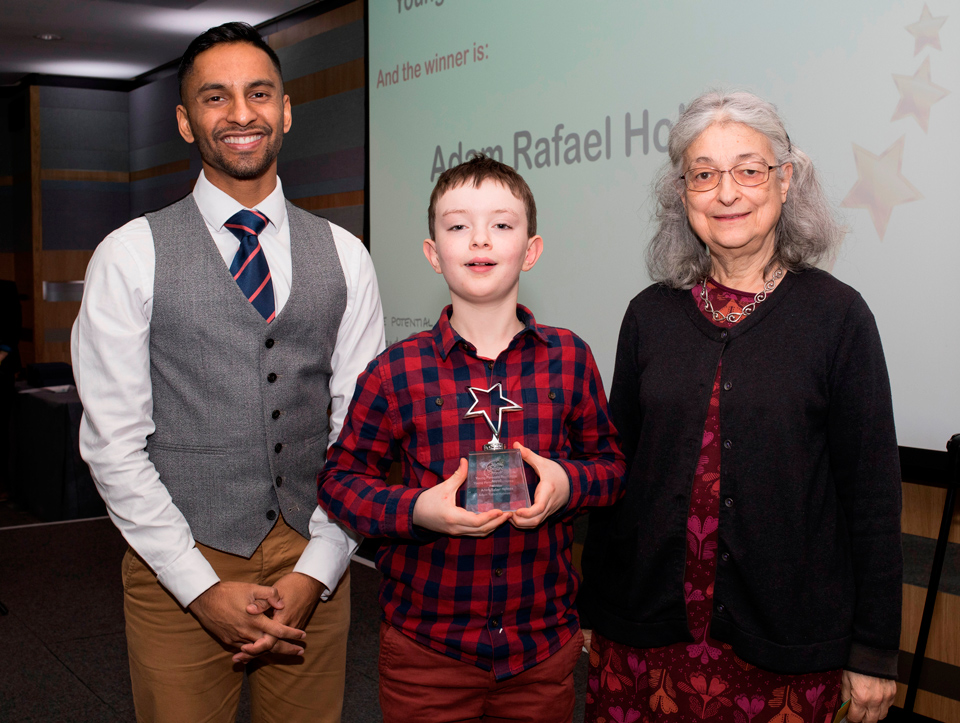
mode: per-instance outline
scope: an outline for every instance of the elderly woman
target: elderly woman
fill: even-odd
[[[748,93],[707,93],[690,104],[669,133],[669,164],[657,186],[659,229],[647,252],[653,284],[631,301],[622,325],[609,402],[629,463],[627,491],[619,506],[592,513],[583,559],[585,582],[579,605],[593,625],[587,721],[734,721],[738,723],[829,723],[841,703],[849,699],[848,720],[872,722],[884,717],[896,691],[901,599],[900,478],[889,383],[875,320],[859,293],[813,265],[835,251],[843,233],[823,195],[809,157],[792,144],[774,106]]]

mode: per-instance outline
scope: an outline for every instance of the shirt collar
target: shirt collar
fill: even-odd
[[[236,213],[245,207],[226,193],[212,184],[201,169],[199,177],[193,191],[193,197],[206,223],[219,231],[223,230],[224,224]],[[276,187],[264,200],[257,204],[256,208],[268,218],[275,232],[282,226],[286,219],[286,208],[281,181],[278,176]]]
[[[443,310],[438,321],[433,328],[434,340],[442,359],[446,360],[447,356],[457,344],[462,343],[475,352],[475,347],[459,335],[450,324],[450,317],[452,313],[452,305],[448,305]],[[517,317],[524,324],[524,328],[516,335],[515,339],[528,333],[545,345],[550,346],[550,341],[536,322],[532,312],[521,304],[517,304]]]

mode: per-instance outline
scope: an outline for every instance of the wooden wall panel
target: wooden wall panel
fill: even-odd
[[[364,7],[362,0],[357,0],[353,2],[289,28],[271,34],[267,39],[268,43],[274,50],[292,45],[319,34],[363,19]]]
[[[4,252],[0,254],[0,279],[5,280],[15,280],[15,256],[13,252]]]
[[[42,281],[39,269],[42,250],[42,191],[41,168],[40,105],[40,87],[32,86],[29,91],[30,154],[31,213],[32,256],[30,273],[32,281],[27,297],[34,302],[42,298]],[[33,355],[36,361],[45,361],[43,335],[43,321],[39,303],[33,303],[29,320],[24,312],[24,326],[30,326],[33,330]],[[17,279],[21,294],[25,291]]]
[[[325,69],[284,83],[284,91],[290,98],[293,106],[364,87],[365,83],[364,58],[355,60]]]
[[[903,533],[921,536],[936,539],[939,533],[943,508],[946,497],[946,489],[907,483],[903,483],[903,500],[902,529]],[[955,511],[949,535],[949,541],[960,544],[960,511]]]
[[[346,192],[291,199],[294,204],[306,210],[317,211],[329,208],[364,205],[364,191],[351,191]]]
[[[923,690],[918,690],[915,704],[914,712],[943,723],[955,723],[960,722],[960,701],[933,694]],[[894,702],[895,706],[902,708],[906,695],[906,686],[898,682],[897,689],[897,695]]]
[[[115,183],[125,183],[129,182],[130,173],[123,171],[98,171],[82,170],[60,169],[41,169],[41,181],[85,181]]]
[[[87,265],[93,254],[93,250],[74,250],[52,251],[42,251],[41,268],[42,280],[57,282],[83,280]]]
[[[938,593],[925,655],[929,658],[960,667],[960,596]],[[926,595],[926,588],[909,585],[903,585],[903,611],[900,648],[908,652],[914,652]]]

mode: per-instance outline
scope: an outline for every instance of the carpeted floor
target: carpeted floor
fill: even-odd
[[[0,644],[5,652],[0,657],[0,722],[70,723],[134,721],[124,634],[120,564],[126,545],[110,521],[104,518],[52,524],[30,525],[31,518],[7,505],[0,509],[0,525],[16,525],[0,529],[0,600],[9,608],[9,615],[0,617]],[[379,572],[356,560],[352,566],[352,612],[343,723],[378,723],[381,719],[377,694],[377,666],[379,611],[377,592]],[[587,660],[584,654],[577,669],[578,706],[574,721],[581,721]],[[242,723],[250,720],[248,699],[244,695],[237,720]]]

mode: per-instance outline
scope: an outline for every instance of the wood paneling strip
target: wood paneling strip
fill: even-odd
[[[15,281],[15,257],[13,252],[0,252],[0,279],[12,281]]]
[[[93,254],[93,250],[61,250],[53,251],[47,250],[42,252],[42,276],[41,281],[72,281],[84,279],[86,268],[89,261]]]
[[[13,176],[0,176],[0,186],[12,186],[14,181]]]
[[[132,172],[120,172],[62,169],[42,169],[41,174],[42,181],[84,181],[114,183],[128,183],[190,170],[190,159],[184,159]]]
[[[315,211],[330,208],[336,208],[350,206],[364,205],[364,191],[351,191],[345,192],[307,197],[296,199],[291,199],[293,203],[306,210]]]
[[[960,597],[940,592],[937,596],[925,656],[960,668]],[[910,585],[903,585],[903,607],[900,649],[909,652],[914,652],[926,595],[926,588]]]
[[[43,169],[41,172],[41,181],[85,181],[109,183],[125,183],[129,182],[129,172],[107,171],[73,170],[68,169]]]
[[[289,28],[274,33],[267,38],[267,42],[272,48],[277,49],[293,45],[306,39],[341,26],[363,19],[364,8],[362,0],[356,0],[353,2]]]
[[[933,719],[947,723],[960,721],[960,701],[933,694],[919,689],[914,708],[914,712]],[[897,695],[894,702],[895,706],[902,708],[906,694],[906,686],[902,683],[897,684]]]
[[[163,164],[150,168],[132,172],[129,175],[129,180],[133,182],[190,170],[190,160],[189,158]]]
[[[908,483],[903,483],[903,495],[902,531],[907,534],[911,534],[935,539],[938,536],[946,494],[946,489]],[[950,542],[960,543],[960,512],[955,511],[950,530],[949,538]]]
[[[32,283],[31,300],[41,299],[42,281],[40,271],[43,238],[42,229],[41,133],[40,118],[40,87],[31,85],[29,92],[30,150],[31,212],[32,261],[31,266]],[[24,327],[32,327],[33,331],[35,360],[39,362],[47,361],[43,340],[44,321],[42,315],[41,304],[34,304],[32,318],[24,318]]]
[[[316,100],[344,92],[364,87],[365,83],[364,64],[364,58],[354,60],[326,69],[284,83],[284,90],[291,100],[291,105],[296,105]]]

